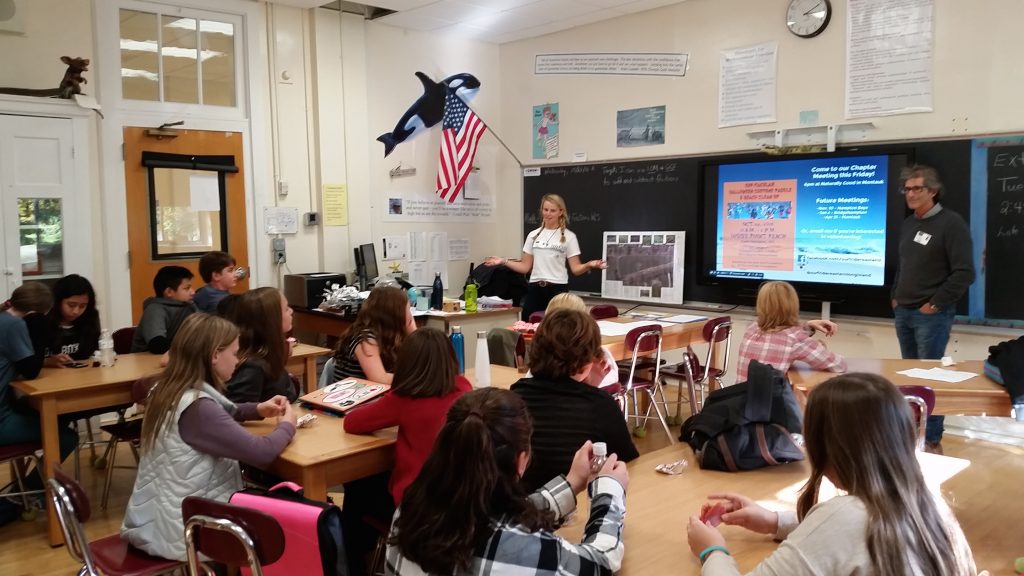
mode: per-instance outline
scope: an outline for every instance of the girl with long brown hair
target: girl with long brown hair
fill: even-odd
[[[355,321],[341,339],[335,351],[335,382],[348,377],[364,378],[378,383],[392,384],[398,351],[403,339],[416,328],[411,312],[407,295],[403,290],[393,287],[378,287],[373,289],[362,305]]]
[[[229,318],[239,329],[239,364],[231,378],[227,381],[225,395],[234,402],[260,402],[278,395],[284,396],[290,403],[299,396],[285,365],[291,352],[291,345],[285,336],[292,328],[292,310],[283,294],[273,287],[260,287],[242,294],[231,308]]]
[[[433,328],[420,328],[405,338],[400,349],[391,390],[381,398],[347,414],[343,421],[345,432],[357,434],[368,434],[382,429],[398,426],[394,467],[392,471],[346,484],[343,514],[345,539],[351,574],[360,574],[366,572],[362,559],[376,541],[377,533],[363,521],[367,515],[386,525],[391,519],[407,487],[418,475],[431,450],[449,409],[459,397],[472,389],[470,382],[458,373],[458,365],[452,345],[443,331]]]
[[[457,400],[448,413],[433,450],[416,480],[409,486],[393,524],[387,552],[388,573],[417,576],[424,574],[486,575],[492,572],[535,574],[606,574],[618,571],[623,556],[622,525],[628,476],[625,464],[612,454],[592,481],[590,514],[581,544],[574,544],[553,533],[556,524],[575,509],[576,495],[588,486],[592,453],[590,441],[578,450],[567,473],[559,476],[528,497],[519,481],[529,461],[532,427],[525,403],[515,393],[490,387],[468,393]]]
[[[554,296],[568,291],[568,279],[566,265],[575,277],[596,269],[604,269],[608,265],[601,259],[581,263],[579,242],[575,234],[567,228],[568,216],[565,202],[560,195],[546,194],[541,198],[540,211],[541,226],[527,236],[519,261],[492,256],[483,263],[488,266],[504,266],[518,273],[531,276],[522,311],[522,319],[527,321],[533,312],[543,311]]]
[[[770,512],[746,497],[730,493],[711,494],[708,498],[719,501],[725,509],[721,522],[784,539],[780,547],[750,574],[785,574],[789,576],[871,574],[875,576],[974,576],[977,572],[968,544],[950,509],[927,487],[915,454],[915,431],[906,399],[888,380],[875,374],[854,373],[833,378],[816,387],[809,395],[803,427],[811,475],[800,496],[796,512]],[[694,516],[689,519],[688,536],[691,551],[702,560],[704,576],[739,574],[720,533]],[[847,494],[819,502],[819,491],[824,478]]]
[[[268,466],[284,449],[294,436],[296,419],[289,403],[282,395],[263,402],[235,404],[222,395],[223,384],[233,373],[237,364],[238,330],[232,323],[219,317],[196,312],[184,321],[171,345],[168,366],[158,377],[147,402],[141,441],[142,452],[137,477],[121,529],[122,538],[149,554],[175,560],[185,560],[181,501],[187,496],[194,495],[226,502],[233,493],[242,488],[239,461],[258,467]],[[265,436],[255,436],[240,425],[241,421],[261,419],[278,416],[277,428]]]

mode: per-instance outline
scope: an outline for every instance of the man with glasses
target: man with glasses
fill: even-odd
[[[903,193],[908,207],[913,213],[903,222],[899,245],[899,265],[892,295],[896,331],[903,359],[939,359],[944,355],[953,322],[957,303],[964,295],[975,278],[970,231],[962,217],[938,203],[944,190],[936,169],[923,165],[915,165],[904,169],[901,175]],[[926,444],[929,451],[941,452],[944,416],[930,416],[927,423]]]

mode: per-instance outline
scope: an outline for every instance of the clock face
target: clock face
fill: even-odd
[[[787,10],[787,27],[794,34],[800,37],[809,38],[817,35],[824,31],[830,21],[831,13],[831,6],[829,0],[790,0],[789,6]]]

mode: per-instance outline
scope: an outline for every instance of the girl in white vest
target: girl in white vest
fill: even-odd
[[[242,488],[239,461],[259,467],[269,465],[290,442],[295,432],[296,417],[288,401],[281,395],[260,403],[233,404],[222,395],[223,383],[232,375],[238,362],[238,329],[226,319],[199,313],[186,319],[172,343],[167,368],[158,378],[147,402],[141,442],[142,452],[138,475],[121,530],[122,537],[132,545],[152,555],[184,561],[185,555],[181,502],[187,496],[193,495],[227,502],[231,495]],[[277,416],[279,425],[267,436],[256,436],[245,430],[238,422]]]

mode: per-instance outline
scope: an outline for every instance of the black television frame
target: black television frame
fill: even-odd
[[[718,286],[728,289],[742,300],[753,299],[759,286],[770,279],[714,276],[710,273],[716,269],[718,220],[718,167],[725,165],[830,158],[843,158],[886,155],[889,159],[887,168],[886,223],[885,264],[882,286],[795,281],[788,281],[798,290],[802,302],[840,302],[854,298],[888,298],[894,281],[898,262],[899,230],[907,214],[906,202],[898,189],[902,168],[914,165],[914,149],[910,147],[889,147],[878,149],[855,148],[842,149],[835,152],[778,156],[765,154],[737,155],[713,161],[701,162],[699,166],[700,195],[698,207],[704,224],[700,227],[697,284],[704,286]]]

